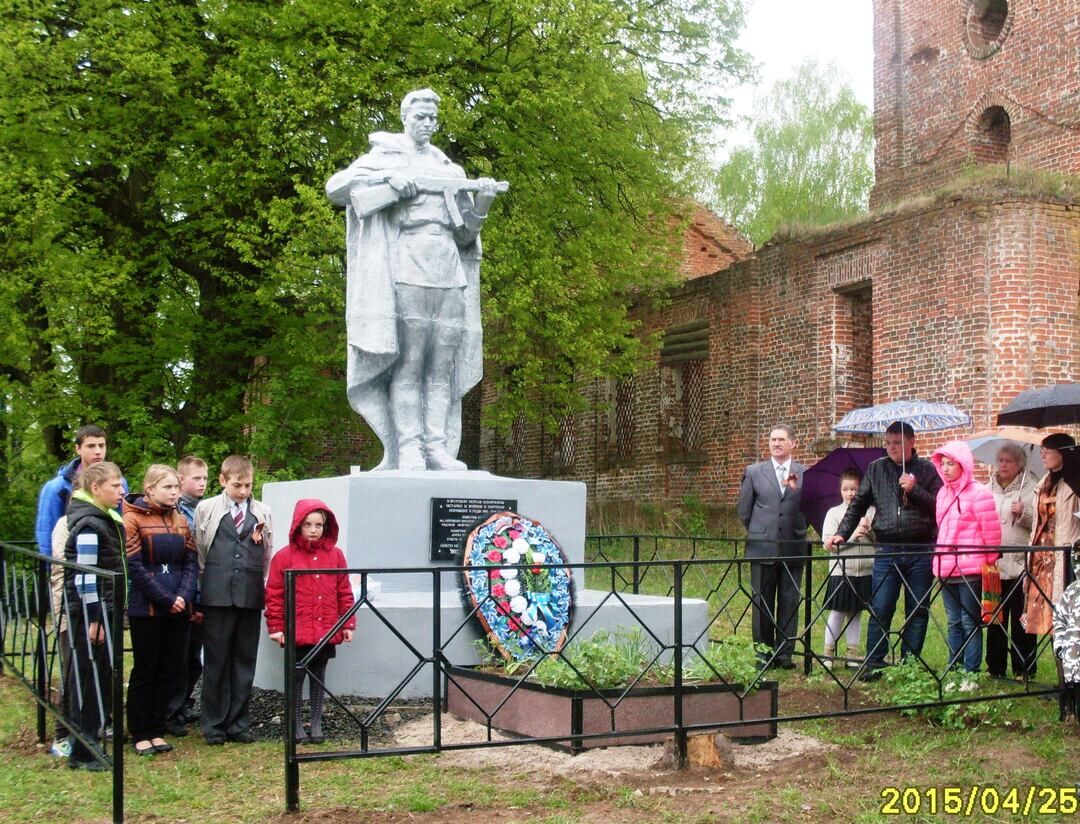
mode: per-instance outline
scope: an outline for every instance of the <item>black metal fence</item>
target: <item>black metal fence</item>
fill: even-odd
[[[123,728],[124,724],[123,609],[108,609],[105,604],[123,604],[125,583],[122,574],[39,555],[35,543],[0,543],[0,633],[3,668],[21,681],[35,697],[38,742],[48,741],[50,718],[54,721],[56,737],[70,739],[79,764],[112,771],[113,822],[123,821]],[[86,596],[71,597],[66,582],[77,580]]]
[[[674,737],[677,758],[684,758],[689,734],[720,730],[747,738],[769,737],[778,722],[889,711],[911,711],[1058,694],[1057,665],[1048,635],[1038,635],[1028,649],[1007,633],[1005,659],[1021,670],[1013,680],[967,680],[961,669],[965,653],[997,629],[962,621],[982,586],[970,579],[918,586],[903,570],[897,574],[895,602],[909,589],[916,590],[903,617],[888,623],[880,612],[881,586],[877,569],[870,592],[855,596],[858,608],[832,626],[834,643],[865,615],[856,643],[877,623],[883,640],[877,653],[888,674],[880,681],[862,654],[826,654],[825,632],[830,620],[830,568],[837,559],[811,543],[802,555],[777,559],[780,584],[798,592],[794,618],[777,614],[755,591],[753,567],[770,559],[746,560],[741,540],[630,535],[589,537],[587,563],[546,567],[569,569],[578,587],[574,619],[564,647],[557,652],[538,644],[539,656],[506,668],[501,676],[484,671],[477,615],[480,605],[462,605],[460,568],[289,571],[286,575],[286,641],[281,669],[284,676],[286,793],[288,809],[298,809],[300,765],[312,761],[546,743],[578,750],[622,740],[641,742]],[[113,771],[113,821],[123,819],[123,717],[123,614],[115,608],[95,627],[86,603],[60,584],[73,576],[91,575],[103,597],[123,586],[122,575],[38,555],[33,544],[0,543],[0,631],[3,665],[36,697],[38,740],[47,740],[49,719],[83,746],[91,759]],[[295,588],[301,575],[354,575],[355,604],[317,644],[296,654]],[[298,710],[296,673],[321,684],[334,711],[352,727],[347,748],[307,750],[294,741]],[[597,632],[607,632],[608,647],[622,644],[613,628],[633,633],[640,657],[636,671],[616,684],[603,683],[604,665],[590,669],[582,652]],[[542,667],[549,659],[563,662],[573,684],[544,688],[543,695],[567,698],[568,714],[559,724],[513,726],[518,721],[548,721],[558,713],[526,709]],[[1005,584],[994,614],[1006,613],[1010,601],[1051,603],[1055,594],[1026,562],[1023,573]],[[329,639],[354,616],[358,622],[356,644],[326,671],[317,665]],[[401,741],[386,718],[405,703],[426,719],[422,740]],[[447,735],[447,712],[480,721],[484,732],[479,741]],[[891,547],[872,556],[875,562],[926,561],[929,547]],[[1069,548],[1004,547],[1023,556],[1049,552],[1051,564],[1069,568]],[[922,693],[901,690],[896,672],[921,681]],[[813,692],[813,702],[785,699],[785,686]],[[785,649],[804,677],[793,682],[786,670]],[[770,647],[753,647],[754,634],[774,636]],[[909,630],[924,618],[925,634],[913,640]],[[863,556],[850,556],[841,565],[871,558],[874,546]],[[114,725],[115,742],[102,732]]]
[[[1059,694],[1057,667],[1049,635],[1037,636],[1031,650],[1019,655],[1017,639],[1007,638],[1006,645],[1025,665],[1016,679],[989,680],[963,673],[963,653],[981,643],[987,630],[955,613],[981,596],[981,584],[965,578],[953,592],[933,578],[923,587],[901,570],[895,583],[900,601],[912,589],[905,614],[890,623],[874,607],[884,595],[879,582],[834,632],[844,634],[859,614],[866,616],[860,639],[877,623],[882,642],[873,652],[882,669],[860,655],[825,654],[824,633],[829,620],[829,569],[837,557],[809,544],[804,555],[781,558],[782,575],[799,592],[795,623],[785,623],[754,593],[752,565],[743,555],[742,540],[685,539],[656,536],[592,536],[588,542],[590,563],[546,566],[569,569],[578,588],[574,621],[565,646],[556,654],[540,645],[538,657],[505,668],[501,678],[483,670],[476,645],[478,605],[462,608],[458,596],[461,568],[290,571],[286,576],[286,642],[284,654],[286,800],[290,811],[299,808],[300,765],[306,762],[537,743],[561,745],[575,750],[620,739],[639,742],[674,736],[677,758],[685,758],[687,735],[698,732],[774,728],[777,722],[890,711],[913,711]],[[297,721],[296,672],[315,677],[311,667],[324,643],[352,617],[357,619],[357,645],[332,670],[361,655],[378,658],[363,671],[373,682],[342,677],[336,695],[324,677],[329,699],[353,725],[352,746],[331,750],[303,750],[291,737]],[[292,617],[297,579],[312,575],[352,574],[358,582],[356,603],[320,643],[298,658]],[[648,649],[639,672],[616,689],[600,683],[579,664],[574,652],[597,632],[615,625],[635,631]],[[507,719],[520,716],[519,695],[534,690],[541,663],[554,657],[578,676],[571,692],[578,702],[567,725],[513,726]],[[402,741],[380,731],[382,719],[408,697],[431,713],[425,740]],[[713,711],[716,701],[694,704],[698,684],[687,674],[692,666],[718,680],[735,703],[731,714]],[[1051,599],[1044,583],[1025,573],[1008,583],[994,614],[1004,614],[1009,597]],[[713,654],[735,638],[751,651],[751,666],[736,681]],[[448,711],[482,723],[483,740],[449,739],[443,717]],[[642,715],[629,707],[638,689],[666,677],[670,686]],[[929,560],[931,547],[887,547],[886,563]],[[751,646],[755,609],[760,628],[772,629],[774,647]],[[1058,563],[1069,563],[1068,548],[1007,547],[1013,553],[1049,552]],[[784,687],[795,685],[814,694],[814,701],[785,701]],[[792,683],[782,651],[787,645],[804,678]],[[370,702],[359,713],[345,695],[369,692]],[[922,692],[905,691],[902,681],[919,680]],[[395,592],[379,592],[378,581],[395,581]],[[925,618],[924,636],[913,639],[911,630]],[[498,737],[498,730],[512,730],[513,738]],[[593,726],[582,723],[591,711]]]

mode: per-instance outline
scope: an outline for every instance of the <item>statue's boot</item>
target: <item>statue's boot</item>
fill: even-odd
[[[452,401],[450,383],[438,383],[432,382],[427,385],[424,421],[424,449],[426,456],[426,467],[431,470],[452,471],[464,471],[468,468],[465,463],[456,459],[447,449],[447,422]]]
[[[422,445],[423,425],[419,399],[410,398],[406,401],[399,396],[394,399],[393,413],[397,437],[397,470],[423,470],[427,468]]]

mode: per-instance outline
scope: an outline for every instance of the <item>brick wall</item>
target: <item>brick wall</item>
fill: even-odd
[[[1010,163],[1040,169],[1080,174],[1080,7],[1074,0],[874,0],[876,185],[871,198],[871,207],[942,186],[971,163]],[[1000,109],[1008,116],[1008,140],[1003,146],[1004,122]],[[983,5],[988,9],[983,19],[977,16]]]
[[[635,379],[634,456],[626,462],[608,461],[610,416],[600,410],[575,417],[576,461],[558,475],[587,481],[592,502],[620,500],[677,502],[689,494],[720,505],[733,503],[743,467],[765,455],[765,432],[777,420],[792,423],[800,439],[799,458],[811,461],[841,443],[829,429],[847,410],[901,398],[951,402],[971,412],[975,430],[992,426],[993,416],[1022,388],[1080,377],[1077,296],[1080,279],[1080,207],[1025,200],[977,201],[961,199],[867,220],[842,231],[769,245],[725,270],[685,283],[662,311],[643,317],[645,333],[707,318],[710,331],[708,357],[704,364],[704,446],[699,453],[681,454],[669,444],[674,369],[657,365]],[[512,468],[522,476],[544,476],[541,434],[529,426],[521,465]],[[497,457],[505,437],[489,432],[481,445],[481,466],[494,472],[511,469]],[[919,437],[923,452],[958,433],[934,433]],[[597,383],[591,391],[599,403],[607,401],[607,385]]]
[[[711,274],[749,255],[754,247],[732,227],[700,204],[693,204],[688,225],[683,235],[683,255],[679,271],[687,280]]]

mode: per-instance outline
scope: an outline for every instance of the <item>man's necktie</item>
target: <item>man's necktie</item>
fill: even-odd
[[[233,508],[233,518],[236,530],[239,533],[243,525],[244,519],[244,509],[238,505]]]

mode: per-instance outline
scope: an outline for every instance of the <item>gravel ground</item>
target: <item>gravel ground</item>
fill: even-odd
[[[328,697],[323,711],[323,729],[328,741],[348,742],[358,740],[360,736],[360,723],[379,705],[375,700],[343,696],[338,699],[343,706],[339,705]],[[284,695],[276,691],[253,688],[249,710],[252,723],[251,730],[259,740],[281,740],[284,734],[285,714]],[[378,718],[371,722],[368,732],[371,741],[388,743],[392,741],[395,729],[404,722],[431,713],[432,709],[430,700],[406,701],[402,700],[387,708]],[[308,719],[308,702],[305,698],[303,713],[304,722]]]

